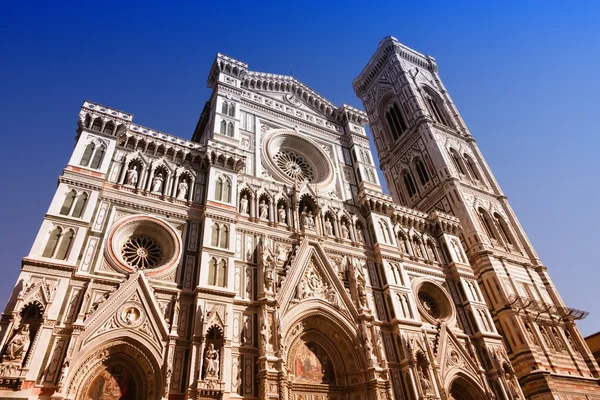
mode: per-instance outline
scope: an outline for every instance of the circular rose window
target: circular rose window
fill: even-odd
[[[147,275],[152,276],[161,275],[175,268],[181,256],[181,240],[177,231],[167,223],[153,216],[139,215],[122,218],[116,223],[107,236],[106,257],[110,264],[120,272],[129,273],[135,271],[146,271]]]
[[[424,319],[433,324],[436,324],[441,321],[449,322],[455,318],[452,302],[445,290],[439,285],[430,281],[423,280],[419,280],[415,283],[417,295],[417,305],[420,312]]]
[[[313,182],[315,176],[311,166],[300,156],[290,150],[281,150],[276,154],[274,155],[274,159],[277,166],[289,177],[295,180],[302,182],[304,181]]]
[[[314,185],[319,191],[331,191],[335,183],[334,176],[334,168],[328,154],[315,142],[305,134],[301,133],[282,130],[276,130],[267,134],[263,141],[263,161],[267,169],[275,179],[291,184],[307,182]]]
[[[122,257],[129,266],[141,269],[154,268],[160,264],[162,257],[162,248],[152,239],[145,236],[136,236],[128,239],[121,250]]]

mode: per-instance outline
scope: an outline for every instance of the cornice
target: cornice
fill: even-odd
[[[360,97],[363,95],[385,67],[390,55],[394,54],[418,67],[423,68],[431,72],[437,72],[437,64],[434,58],[418,52],[402,44],[394,36],[389,36],[382,39],[379,44],[378,48],[358,77],[353,82],[353,86],[356,94]]]

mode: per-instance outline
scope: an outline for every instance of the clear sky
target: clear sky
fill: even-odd
[[[255,71],[293,75],[336,104],[346,103],[362,108],[350,85],[385,36],[392,35],[408,46],[437,59],[444,82],[568,306],[591,312],[579,325],[585,335],[600,330],[600,309],[598,305],[599,268],[596,251],[600,245],[597,162],[600,79],[600,1],[396,1],[243,2],[229,1],[159,2],[9,1],[0,1],[0,133],[2,140],[0,207],[0,224],[3,233],[0,242],[0,302],[8,298],[20,269],[21,257],[27,255],[56,188],[57,180],[73,149],[78,110],[84,98],[135,114],[134,122],[189,139],[208,95],[206,77],[217,51],[246,62]]]

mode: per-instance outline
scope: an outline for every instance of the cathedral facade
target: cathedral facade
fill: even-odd
[[[600,399],[599,369],[574,322],[586,314],[565,306],[442,83],[434,59],[414,51],[391,37],[384,39],[353,85],[367,113],[346,105],[337,107],[293,77],[251,71],[243,62],[218,54],[207,77],[212,92],[189,141],[133,123],[133,115],[85,100],[79,113],[76,144],[31,250],[23,260],[21,274],[0,322],[0,398],[93,400],[224,399],[343,400]],[[364,126],[368,121],[391,196],[383,193]]]

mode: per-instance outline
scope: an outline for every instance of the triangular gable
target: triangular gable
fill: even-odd
[[[446,324],[443,324],[441,328],[439,339],[438,362],[440,366],[440,372],[442,377],[445,377],[453,368],[460,368],[463,372],[466,370],[470,372],[476,379],[479,375],[479,368],[467,351],[452,331],[448,328]]]
[[[147,279],[143,274],[135,273],[103,302],[92,314],[87,317],[83,325],[84,331],[81,337],[82,346],[103,335],[118,336],[132,336],[152,345],[155,351],[159,354],[163,352],[168,334],[168,326],[164,320],[158,303],[155,299]]]
[[[319,300],[327,303],[338,310],[346,318],[351,322],[358,318],[358,313],[352,300],[343,285],[325,252],[318,242],[305,239],[299,247],[296,257],[289,268],[288,277],[277,294],[277,298],[283,316],[289,310],[307,301],[314,300]]]

